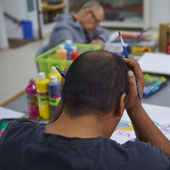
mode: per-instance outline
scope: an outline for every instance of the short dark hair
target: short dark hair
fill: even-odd
[[[73,61],[66,74],[65,81],[62,92],[63,109],[66,109],[67,111],[72,117],[81,115],[90,111],[100,111],[103,113],[107,113],[111,111],[118,105],[120,98],[123,93],[127,93],[127,88],[128,84],[127,79],[127,72],[129,69],[122,57],[112,53],[101,50],[96,51],[91,51],[83,53]]]

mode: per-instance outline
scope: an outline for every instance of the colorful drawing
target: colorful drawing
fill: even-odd
[[[133,138],[128,141],[133,141],[134,142],[136,138]]]
[[[145,85],[143,93],[145,95],[147,95],[156,91],[162,87],[167,81],[167,79],[163,76],[148,74],[144,74],[145,80]]]
[[[130,137],[131,136],[130,133],[127,132],[123,130],[118,130],[116,133],[116,135],[118,135]]]
[[[121,120],[117,126],[115,132],[117,130],[132,131],[134,130],[132,123],[127,121]],[[170,134],[170,124],[161,125],[158,123],[154,121],[153,121],[155,124],[160,130],[161,132],[162,130],[162,133],[166,134]]]
[[[136,137],[132,123],[129,121],[121,120],[115,130],[113,134],[112,135],[111,139],[115,140],[120,143],[124,143],[128,141],[135,141]],[[153,121],[155,124],[160,130],[164,135],[170,135],[170,124],[167,124],[161,125],[158,123],[154,121]]]
[[[160,128],[161,132],[162,130],[162,133],[166,134],[170,134],[170,124],[166,124],[168,125],[161,125]]]
[[[119,123],[116,129],[127,130],[134,130],[131,122],[123,121],[119,122]]]

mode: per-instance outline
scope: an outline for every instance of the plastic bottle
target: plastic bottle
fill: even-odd
[[[35,81],[34,79],[30,79],[29,82],[29,84],[26,88],[27,100],[28,110],[29,116],[39,116],[39,112],[38,105],[37,95]]]
[[[67,51],[68,50],[64,49],[64,45],[59,45],[59,49],[56,50],[56,56],[57,60],[67,60]]]
[[[167,31],[167,36],[166,49],[166,53],[169,54],[170,54],[170,42],[169,31]]]
[[[79,53],[81,52],[77,51],[77,47],[75,46],[72,47],[72,52],[70,52],[70,60],[74,60],[81,54]]]
[[[38,104],[39,110],[39,114],[42,119],[50,119],[51,116],[50,111],[49,101],[48,94],[48,84],[49,80],[45,78],[45,73],[41,72],[39,74],[39,80],[36,81],[36,85],[38,97]]]
[[[49,75],[49,79],[51,82],[51,76],[57,76],[58,81],[62,82],[61,81],[61,75],[60,74],[54,66],[51,67],[52,71],[53,72],[49,73],[48,77]]]
[[[66,40],[66,42],[65,46],[64,46],[67,51],[67,60],[70,60],[70,52],[72,52],[72,46],[73,48],[72,41],[70,40]]]
[[[51,113],[51,117],[53,115],[55,111],[61,97],[60,92],[59,94],[59,89],[60,83],[57,79],[57,76],[51,76],[51,80],[48,84],[48,85],[49,101]]]

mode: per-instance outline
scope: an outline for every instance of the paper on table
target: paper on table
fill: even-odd
[[[20,118],[24,116],[26,114],[19,112],[15,111],[2,107],[0,107],[0,119],[7,119]]]
[[[116,40],[117,37],[119,37],[118,32],[119,31],[116,31],[110,35],[107,41],[106,43],[105,41],[105,45],[110,44],[112,44],[114,40]],[[138,37],[136,36],[140,35],[141,32],[127,31],[118,30],[123,34],[123,33],[131,35],[134,34],[132,35]],[[114,43],[115,43],[115,42],[114,41]],[[121,46],[121,43],[120,44]]]
[[[170,140],[170,107],[166,107],[154,105],[146,104],[142,104],[149,117],[152,119],[155,124],[166,137]],[[122,144],[128,141],[134,141],[136,137],[133,127],[132,123],[126,111],[124,111],[124,113],[116,129],[112,135],[111,138],[121,144]]]
[[[170,60],[170,56],[169,54],[157,53],[145,53],[138,61],[143,72],[148,73],[159,74],[164,75],[168,75],[169,77],[170,73],[170,64],[169,66]]]

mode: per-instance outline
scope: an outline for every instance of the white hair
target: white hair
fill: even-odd
[[[88,1],[90,2],[86,2],[85,5],[84,3],[82,7],[83,9],[88,8],[94,7],[95,8],[101,8],[102,6],[98,3],[100,2],[94,1]]]

